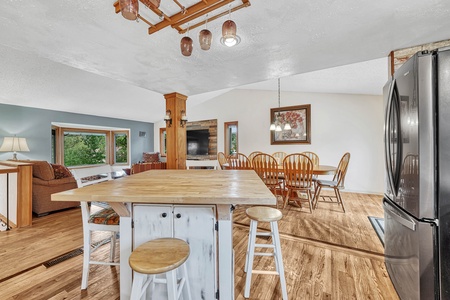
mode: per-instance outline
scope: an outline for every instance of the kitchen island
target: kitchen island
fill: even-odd
[[[234,300],[234,266],[232,232],[232,215],[234,205],[275,205],[277,200],[253,170],[153,170],[110,181],[51,195],[53,201],[95,201],[108,202],[121,217],[120,224],[120,291],[121,299],[129,299],[132,280],[132,271],[128,264],[128,258],[134,248],[151,239],[170,236],[185,239],[191,246],[191,255],[187,262],[193,299],[215,299],[217,294],[219,299]]]

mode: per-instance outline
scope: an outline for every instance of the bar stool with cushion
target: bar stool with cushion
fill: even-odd
[[[269,207],[256,206],[247,209],[246,214],[250,219],[250,228],[246,260],[244,270],[246,273],[246,281],[244,295],[245,298],[249,298],[250,294],[251,277],[253,273],[258,274],[272,274],[279,275],[282,293],[282,299],[287,300],[288,298],[281,249],[277,221],[282,218],[282,214],[280,210]],[[253,270],[254,255],[263,256],[270,256],[274,257],[276,271]],[[271,227],[271,232],[257,232],[257,226],[258,222],[269,222]],[[256,236],[270,236],[271,238],[272,244],[256,244]],[[261,252],[255,252],[255,248],[269,248],[273,249],[273,253]]]
[[[152,290],[155,283],[167,283],[168,300],[175,300],[180,298],[183,288],[186,288],[187,295],[187,299],[191,300],[191,296],[186,266],[185,262],[188,258],[190,253],[189,245],[183,240],[175,238],[159,238],[145,243],[136,248],[129,257],[129,265],[134,271],[134,276],[130,300],[139,300],[146,292],[148,286],[152,282]],[[176,271],[182,265],[182,277],[178,282]],[[165,279],[156,278],[156,274],[165,274]]]

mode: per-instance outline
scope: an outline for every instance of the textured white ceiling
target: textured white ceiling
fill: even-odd
[[[146,24],[129,21],[114,13],[113,1],[87,0],[83,1],[63,0],[6,0],[0,12],[0,53],[1,57],[0,86],[0,102],[28,106],[152,122],[161,120],[165,106],[164,93],[178,92],[188,96],[188,108],[235,88],[276,89],[276,78],[282,77],[282,91],[335,92],[369,94],[381,94],[381,88],[387,78],[386,56],[392,50],[450,38],[450,2],[446,0],[378,0],[343,1],[325,0],[271,1],[251,0],[251,6],[231,14],[243,41],[234,48],[223,47],[218,40],[224,17],[209,23],[208,28],[213,32],[213,44],[210,51],[201,51],[197,44],[198,28],[189,32],[195,43],[193,55],[189,57],[182,56],[179,49],[180,35],[169,27],[149,36]]]

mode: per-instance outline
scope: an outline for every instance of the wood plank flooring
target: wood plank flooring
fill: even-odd
[[[336,204],[320,203],[317,209],[310,215],[308,207],[289,206],[283,210],[283,219],[279,221],[280,233],[289,299],[398,299],[384,265],[383,247],[366,216],[382,217],[381,196],[351,193],[342,193],[348,212],[344,214]],[[0,299],[119,299],[119,267],[91,266],[89,289],[80,291],[82,260],[82,255],[76,256],[53,266],[46,268],[43,263],[58,256],[82,247],[81,213],[79,209],[72,209],[39,218],[34,218],[32,227],[15,229],[8,232],[0,232]],[[249,222],[245,215],[245,207],[237,207],[234,216],[235,282],[235,299],[243,299],[245,280],[244,266]],[[253,275],[250,299],[255,300],[281,299],[281,290],[277,275]],[[271,271],[275,268],[272,259],[267,257],[255,257],[255,267]],[[108,257],[108,245],[104,245],[96,255],[100,257]],[[260,229],[268,229],[267,224],[260,224]],[[261,238],[260,243],[268,242]]]

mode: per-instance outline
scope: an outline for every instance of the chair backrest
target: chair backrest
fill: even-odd
[[[236,153],[235,155],[231,156],[230,155],[227,159],[228,164],[227,169],[252,169],[252,167],[251,163],[246,155],[241,153]]]
[[[274,152],[272,155],[277,161],[279,165],[282,165],[283,163],[284,158],[287,156],[287,153],[282,151],[277,151],[279,152]]]
[[[248,158],[251,164],[253,163],[253,158],[258,154],[263,152],[260,151],[253,151],[255,152],[251,152],[248,156]]]
[[[311,160],[314,166],[319,166],[319,157],[316,153],[308,151],[305,151],[300,153],[303,154],[309,157]]]
[[[223,165],[227,163],[227,158],[224,152],[218,152],[217,157],[218,162],[222,170],[223,169],[224,169]]]
[[[313,166],[311,159],[307,156],[303,154],[299,153],[295,153],[286,156],[283,161],[283,169],[285,181],[285,186],[289,188],[306,189],[312,188]]]
[[[350,153],[346,152],[342,157],[340,161],[333,179],[333,181],[336,181],[338,187],[343,187],[344,185],[345,178],[348,167],[349,162],[350,158]]]
[[[255,155],[253,159],[252,164],[253,168],[266,185],[270,187],[279,185],[279,176],[280,170],[278,166],[277,160],[272,156],[268,154],[262,153],[258,153],[260,154]]]
[[[186,169],[193,169],[205,167],[209,169],[212,169],[217,170],[219,165],[218,161],[216,160],[186,160]]]
[[[76,169],[71,170],[77,182],[78,187],[86,186],[105,181],[112,180],[111,172],[112,174],[113,170],[110,165],[104,165],[100,166]]]

